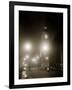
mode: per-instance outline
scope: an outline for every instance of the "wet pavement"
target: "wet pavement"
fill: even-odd
[[[23,72],[25,73],[25,76],[24,77],[21,77],[21,79],[25,79],[25,78],[49,78],[49,77],[62,77],[63,75],[62,75],[62,71],[59,70],[59,71],[56,71],[56,70],[47,70],[47,69],[44,69],[44,68],[42,69],[43,68],[33,67]],[[25,77],[25,76],[27,76]]]

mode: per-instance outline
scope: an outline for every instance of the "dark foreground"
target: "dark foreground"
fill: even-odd
[[[19,79],[33,78],[43,78],[56,77],[62,77],[63,76],[63,72],[60,68],[60,70],[58,70],[52,67],[46,68],[36,67],[32,67],[30,68],[23,68],[22,71],[21,70],[19,77],[20,75]]]

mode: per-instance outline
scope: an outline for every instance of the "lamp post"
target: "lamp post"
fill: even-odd
[[[48,55],[49,48],[48,41],[48,34],[46,33],[47,27],[45,26],[42,32],[41,37],[41,44],[40,53],[41,65],[44,66],[42,65],[47,63],[44,63],[44,61],[45,59],[48,63],[48,68],[49,66],[49,61],[48,56],[44,56],[45,54]],[[43,59],[44,59],[44,60],[43,61]]]

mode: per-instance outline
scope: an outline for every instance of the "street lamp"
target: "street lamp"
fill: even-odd
[[[38,59],[35,57],[33,57],[32,60],[33,63],[37,64],[38,63]]]
[[[36,62],[36,58],[32,58],[32,62]]]
[[[24,44],[24,50],[26,51],[30,51],[32,48],[32,46],[30,42],[28,42]]]
[[[43,43],[41,47],[41,51],[43,52],[47,52],[49,49],[49,47],[47,43]]]
[[[46,33],[44,36],[45,40],[49,39],[48,38],[48,35]]]
[[[30,58],[29,54],[28,56],[27,54],[24,58],[24,61]]]

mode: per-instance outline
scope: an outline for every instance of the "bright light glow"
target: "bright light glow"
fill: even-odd
[[[44,58],[47,60],[50,58],[46,57]]]
[[[39,59],[39,56],[36,56],[36,59]]]
[[[43,41],[40,47],[40,51],[44,54],[45,54],[45,55],[51,51],[51,47],[49,42],[45,41]]]
[[[26,44],[25,42],[24,49],[24,50],[29,51],[30,51],[32,47],[31,43],[27,42]]]
[[[25,57],[26,59],[30,59],[28,58],[31,56],[27,55]]]
[[[47,28],[47,26],[44,26],[45,31]]]
[[[22,73],[22,77],[26,78],[27,76],[26,71],[23,71]]]
[[[36,63],[35,62],[37,61],[36,58],[32,58],[32,62]]]
[[[47,44],[45,42],[42,46],[42,51],[43,51],[47,52],[48,50],[49,49]]]
[[[47,71],[49,71],[49,67],[47,67]]]
[[[24,61],[26,61],[26,58],[24,58]]]
[[[29,59],[29,57],[31,56],[27,55],[24,57],[24,61],[28,59]]]
[[[25,67],[29,66],[27,65],[29,64],[24,64]]]
[[[26,71],[22,71],[22,72],[23,77],[26,73]]]
[[[46,33],[44,36],[45,39],[48,39],[48,35]]]
[[[25,74],[24,77],[27,78],[27,74]]]
[[[22,69],[27,70],[27,68],[25,67]]]

